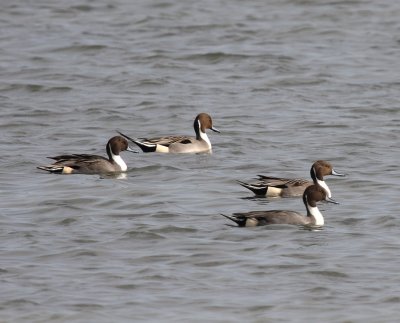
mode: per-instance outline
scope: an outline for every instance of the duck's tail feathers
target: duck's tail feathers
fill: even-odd
[[[52,173],[60,174],[63,173],[64,167],[65,166],[58,166],[50,165],[48,166],[39,166],[36,168],[42,170]]]
[[[246,219],[244,218],[238,218],[231,216],[220,213],[220,215],[221,215],[230,220],[234,222],[239,226],[241,227],[245,226],[246,222]]]
[[[142,151],[146,153],[149,152],[155,152],[157,148],[157,144],[144,142],[139,140],[140,139],[130,137],[124,134],[119,131],[117,131],[120,135],[124,137],[128,140],[136,144]]]
[[[267,185],[260,185],[247,183],[237,180],[237,183],[246,188],[252,191],[255,195],[260,196],[265,196],[267,195],[268,187]]]

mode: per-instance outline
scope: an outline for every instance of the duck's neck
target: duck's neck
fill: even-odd
[[[317,206],[313,207],[309,205],[307,205],[307,216],[311,217],[314,221],[314,225],[319,226],[323,226],[324,224],[324,218]]]
[[[120,167],[121,171],[125,171],[127,170],[127,166],[126,164],[120,155],[116,155],[113,153],[111,148],[110,145],[107,145],[107,152],[110,162],[117,164]]]
[[[201,124],[199,120],[197,122],[197,127],[195,129],[196,135],[196,139],[198,140],[202,140],[206,142],[210,150],[212,148],[211,143],[206,133],[201,130]]]
[[[328,186],[324,180],[321,180],[317,179],[316,182],[319,185],[325,190],[327,196],[330,198],[332,197],[331,192]]]
[[[113,155],[112,158],[115,163],[120,167],[121,171],[125,171],[127,170],[127,166],[123,159],[122,159],[120,155]]]
[[[315,167],[312,167],[310,173],[312,179],[314,183],[320,186],[325,190],[328,197],[331,198],[331,192],[328,186],[324,180],[323,181],[323,176],[319,173],[318,175]]]
[[[207,144],[210,150],[212,148],[211,143],[206,133],[200,131],[200,136],[201,140],[205,141]]]

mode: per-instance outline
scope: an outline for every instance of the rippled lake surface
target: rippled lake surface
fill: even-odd
[[[316,1],[311,0],[255,1],[174,1],[170,0],[114,1],[15,1],[1,1],[0,14],[1,199],[0,204],[0,322],[9,322],[333,322],[397,322],[400,305],[399,169],[400,149],[400,3],[395,0]],[[305,210],[300,198],[273,199],[255,198],[235,180],[252,180],[258,174],[308,178],[311,163],[325,158],[348,177],[327,179],[338,205],[321,205],[327,226],[316,232],[289,226],[234,228],[219,213],[275,209]],[[105,143],[119,130],[136,137],[193,133],[193,118],[200,112],[209,112],[221,134],[211,133],[213,155],[122,154],[130,169],[124,179],[85,175],[67,176],[48,174],[35,168],[48,162],[46,157],[64,153],[89,153],[105,155]]]

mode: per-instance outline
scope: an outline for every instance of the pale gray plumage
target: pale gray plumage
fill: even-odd
[[[192,153],[211,152],[212,146],[210,141],[206,133],[206,129],[209,129],[215,132],[219,132],[213,125],[211,117],[205,113],[201,113],[196,116],[193,126],[197,137],[189,136],[179,136],[175,135],[151,138],[132,138],[120,132],[118,133],[133,142],[141,148],[143,152],[179,153]]]

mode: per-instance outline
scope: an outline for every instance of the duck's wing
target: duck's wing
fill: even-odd
[[[51,157],[47,157],[54,160],[56,160],[56,164],[61,164],[70,166],[66,164],[86,163],[96,163],[100,161],[107,161],[109,160],[101,156],[88,154],[73,154],[69,155],[62,155]]]
[[[275,186],[275,187],[279,186],[283,186],[287,187],[292,186],[301,186],[312,183],[312,182],[309,181],[304,179],[296,178],[292,179],[288,178],[283,178],[268,176],[262,175],[258,175],[259,179],[260,180],[256,183],[259,185],[270,186]]]
[[[164,137],[144,138],[139,138],[141,141],[147,144],[155,144],[162,145],[168,147],[172,144],[178,143],[183,144],[190,144],[195,142],[196,138],[188,136],[162,136]]]

